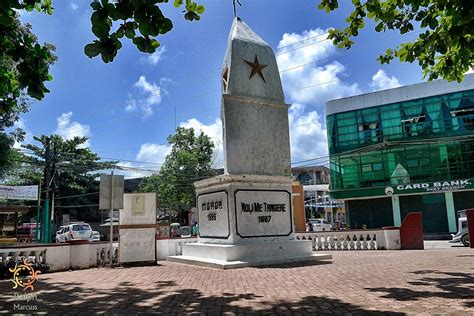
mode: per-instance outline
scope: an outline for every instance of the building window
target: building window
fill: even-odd
[[[383,164],[381,163],[374,163],[370,164],[363,164],[362,167],[362,172],[380,171],[383,170]]]
[[[383,169],[383,164],[381,163],[376,163],[372,164],[372,167],[373,171],[379,171]]]
[[[383,133],[380,127],[380,123],[378,122],[373,122],[371,123],[362,123],[358,125],[358,130],[363,136],[360,138],[365,142],[379,142],[383,140],[382,135],[383,137]]]
[[[362,166],[362,172],[368,172],[372,171],[372,165],[370,164],[365,164],[363,165]]]
[[[416,101],[412,102],[408,102],[402,110],[403,117],[401,121],[403,128],[404,135],[408,137],[415,136],[419,136],[426,135],[430,134],[431,129],[432,121],[426,110],[426,107],[421,105],[421,101]]]
[[[462,124],[466,130],[474,130],[474,104],[465,104],[468,102],[461,102],[461,106],[464,105],[461,109],[451,110],[451,114],[453,118],[457,118]]]
[[[310,175],[306,173],[301,173],[303,174],[298,175],[297,179],[300,183],[304,185],[313,184],[313,179]]]

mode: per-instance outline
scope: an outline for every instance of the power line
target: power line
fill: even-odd
[[[96,192],[88,193],[72,195],[68,196],[63,196],[53,198],[56,200],[67,199],[72,198],[85,196],[96,195],[100,193],[99,191]]]
[[[66,205],[68,206],[56,205],[54,206],[55,210],[57,208],[74,208],[91,207],[97,207],[100,205],[98,204],[91,204],[87,205]]]

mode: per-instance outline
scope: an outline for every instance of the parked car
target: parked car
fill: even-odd
[[[93,232],[89,224],[85,223],[72,223],[62,228],[58,233],[56,238],[59,243],[66,242],[73,240],[91,240]]]
[[[448,241],[451,243],[461,243],[465,246],[468,247],[470,246],[470,240],[468,231],[466,210],[460,210],[462,211],[458,211],[459,216],[458,221],[458,231],[456,235],[452,234],[452,240]]]
[[[183,226],[181,227],[180,228],[180,236],[183,237],[190,237],[192,236],[192,232],[191,227],[187,226]]]
[[[312,231],[329,231],[332,229],[332,225],[327,221],[324,219],[309,219],[309,224],[312,225]]]
[[[91,239],[91,241],[101,241],[101,236],[100,232],[96,231],[93,231]]]
[[[67,226],[60,226],[59,230],[56,232],[56,236],[55,239],[56,243],[65,242],[60,239],[66,236],[62,236],[62,234],[64,230]]]
[[[179,223],[174,223],[170,224],[170,237],[173,238],[177,238],[181,236],[180,230],[180,226],[181,227]]]

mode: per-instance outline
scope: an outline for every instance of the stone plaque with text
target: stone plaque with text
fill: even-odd
[[[228,197],[225,191],[217,192],[202,194],[197,197],[197,201],[199,226],[199,237],[204,238],[228,238],[230,234],[229,224]]]
[[[291,195],[289,191],[255,190],[238,190],[235,194],[235,201],[236,223],[237,233],[241,238],[260,237],[267,237],[288,236],[292,233],[293,229],[291,210]]]

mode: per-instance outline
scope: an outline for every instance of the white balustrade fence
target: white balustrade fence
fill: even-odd
[[[295,236],[297,240],[312,240],[313,251],[344,250],[373,250],[396,249],[400,249],[400,235],[399,230],[355,230],[351,231],[338,231],[316,232],[296,233]]]
[[[28,245],[12,246],[0,248],[0,257],[3,264],[10,260],[16,261],[19,258],[27,258],[32,262],[49,265],[51,271],[62,271],[70,269],[82,269],[106,265],[110,262],[109,243],[105,242],[74,244],[58,244]],[[112,260],[117,261],[118,255],[118,244],[114,243],[112,252]]]

